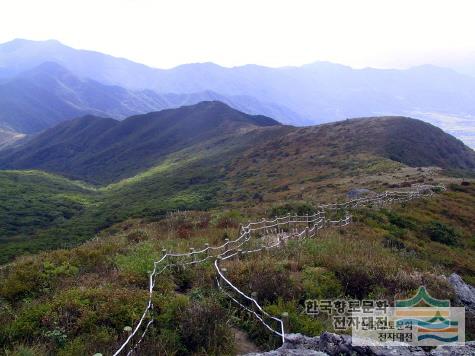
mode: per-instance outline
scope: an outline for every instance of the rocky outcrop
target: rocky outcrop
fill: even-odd
[[[286,334],[286,344],[275,350],[262,353],[251,353],[246,356],[290,356],[297,355],[302,356],[343,355],[396,356],[462,356],[475,355],[475,341],[466,342],[464,346],[439,346],[431,350],[425,350],[419,347],[413,347],[402,343],[398,346],[385,347],[377,346],[352,346],[352,336],[326,332],[316,337],[310,337],[299,334]],[[465,307],[469,315],[475,313],[475,287],[465,283],[460,276],[454,273],[447,280],[454,289],[457,303]]]
[[[475,355],[475,342],[469,342],[464,346],[456,347],[440,346],[430,351],[426,351],[419,347],[413,347],[402,343],[397,346],[384,347],[378,346],[353,346],[351,336],[347,335],[338,335],[333,333],[325,332],[320,336],[316,337],[309,337],[299,334],[290,334],[286,335],[286,343],[281,347],[272,351],[260,353],[250,353],[245,356],[298,356],[350,355],[387,356],[422,356]]]
[[[435,349],[430,352],[429,355],[432,356],[464,356],[475,355],[475,341],[471,341],[466,343],[465,346],[457,347],[443,346],[439,346]]]
[[[465,306],[468,311],[474,313],[475,311],[475,288],[470,285],[465,283],[460,276],[454,273],[448,278],[448,282],[453,286],[456,296],[457,302]]]

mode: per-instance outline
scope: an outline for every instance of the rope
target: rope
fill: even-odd
[[[220,290],[242,308],[252,314],[269,330],[282,338],[282,342],[285,343],[285,333],[283,321],[267,313],[254,298],[248,296],[226,278],[219,268],[219,262],[227,260],[239,255],[246,255],[283,246],[285,241],[291,239],[303,240],[315,236],[319,230],[327,226],[345,227],[352,222],[348,209],[377,203],[382,206],[396,202],[408,201],[419,197],[432,196],[435,191],[446,191],[445,185],[425,185],[421,184],[413,186],[416,190],[408,191],[388,191],[371,197],[354,199],[341,203],[319,205],[316,214],[302,216],[289,214],[282,217],[276,217],[272,220],[263,219],[256,222],[250,222],[246,225],[241,227],[239,236],[234,240],[229,240],[218,246],[208,246],[200,250],[187,253],[165,253],[160,260],[154,262],[154,267],[149,276],[149,298],[143,313],[132,332],[113,355],[118,355],[130,346],[127,355],[131,355],[138,347],[144,338],[150,326],[154,322],[152,299],[157,275],[172,267],[183,267],[189,265],[195,265],[213,258],[216,271],[224,284],[253,305],[256,310],[252,310],[242,304],[228,292],[218,279],[217,283]],[[251,232],[265,232],[259,241],[277,237],[277,242],[269,246],[263,244],[259,247],[252,250],[239,250],[243,245],[251,240]],[[338,220],[330,220],[326,218],[326,211],[346,210],[346,216]],[[158,266],[163,262],[170,259],[192,258],[194,261],[179,261],[167,264],[158,271]],[[150,320],[145,323],[144,330],[137,342],[132,345],[132,341],[144,323],[148,313]],[[280,331],[274,329],[264,321],[264,317],[279,323]],[[279,233],[280,226],[287,225],[289,231]],[[202,254],[208,254],[204,258],[195,260],[194,256]],[[298,232],[299,224],[306,224],[302,230]],[[224,249],[224,251],[215,255],[210,253]],[[295,231],[293,235],[289,226],[293,225]],[[231,244],[236,244],[236,246],[227,248]],[[256,237],[255,241],[260,243]]]

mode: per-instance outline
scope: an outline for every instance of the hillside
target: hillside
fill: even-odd
[[[14,143],[23,138],[24,138],[25,135],[17,132],[5,129],[4,129],[0,127],[0,150],[5,147]]]
[[[81,213],[88,207],[95,202],[96,192],[84,184],[67,180],[67,179],[42,172],[34,171],[0,171],[0,221],[0,243],[2,250],[0,261],[5,262],[4,257],[18,255],[27,252],[33,253],[40,249],[48,249],[54,246],[64,246],[65,240],[60,235],[52,234],[47,238],[40,241],[32,241],[31,238],[41,229],[54,227],[62,224],[73,217]]]
[[[75,248],[52,251],[20,259],[0,271],[3,282],[0,286],[1,310],[0,343],[13,354],[57,355],[113,354],[126,338],[123,327],[136,325],[147,303],[148,295],[148,276],[154,261],[160,258],[163,250],[188,252],[191,246],[198,250],[209,242],[212,246],[222,244],[225,238],[236,238],[239,224],[278,213],[312,211],[316,205],[298,203],[277,206],[266,212],[264,208],[231,210],[192,211],[171,214],[157,221],[132,219],[107,229],[95,239]],[[475,206],[473,186],[451,184],[448,191],[432,198],[379,209],[361,209],[354,213],[355,224],[339,229],[323,229],[317,238],[291,242],[285,247],[226,261],[227,277],[247,294],[257,292],[259,303],[272,315],[278,317],[285,311],[290,315],[286,332],[315,336],[324,331],[333,331],[332,321],[325,315],[310,316],[305,313],[304,299],[392,299],[410,297],[422,282],[433,297],[454,301],[454,295],[443,276],[457,271],[473,284],[475,271],[472,235]],[[280,338],[274,336],[257,320],[231,302],[216,286],[214,265],[210,262],[183,269],[173,268],[157,277],[153,299],[156,322],[148,330],[140,349],[143,354],[175,353],[239,354],[239,340],[234,339],[233,328],[238,328],[264,351],[279,346]],[[468,319],[467,338],[473,338],[473,327]],[[394,179],[393,183],[402,184],[404,180]]]
[[[302,140],[311,142],[316,137],[330,146],[338,146],[345,152],[370,152],[410,166],[435,166],[448,169],[464,169],[471,170],[475,169],[475,152],[465,145],[461,141],[432,125],[419,120],[403,117],[380,117],[353,119],[314,127],[306,129],[299,129],[296,133]]]
[[[22,251],[17,242],[35,237],[28,250],[41,249],[45,246],[57,247],[85,241],[102,229],[129,218],[160,217],[175,209],[209,209],[221,206],[273,205],[279,201],[320,200],[333,200],[335,195],[358,186],[376,190],[393,185],[395,180],[417,181],[427,179],[438,172],[436,168],[415,168],[421,166],[461,170],[468,173],[475,168],[474,153],[459,141],[430,125],[413,119],[396,117],[357,119],[305,128],[284,126],[267,117],[246,115],[218,102],[204,102],[196,105],[131,117],[121,122],[114,120],[89,116],[63,123],[24,142],[22,146],[0,152],[1,168],[38,169],[101,184],[91,191],[77,192],[79,201],[94,202],[75,210],[59,219],[47,219],[29,232],[21,231],[21,226],[29,224],[28,220],[17,219],[18,230],[10,229],[6,236],[9,248],[4,248],[3,258],[8,259]],[[28,194],[29,188],[9,175],[3,177],[16,189],[8,190],[0,205],[8,210],[10,199],[20,199],[25,206],[32,206],[30,213],[47,214],[54,206],[41,210],[42,197]],[[27,192],[18,197],[17,190]]]
[[[163,250],[185,252],[203,247],[206,242],[213,247],[237,236],[240,224],[295,213],[300,215],[314,212],[320,203],[346,201],[348,192],[360,187],[373,192],[408,189],[414,183],[445,183],[447,191],[405,203],[378,208],[359,208],[351,211],[353,223],[346,227],[324,228],[315,239],[288,241],[285,247],[223,261],[229,277],[246,295],[256,291],[258,301],[270,315],[290,314],[286,332],[317,336],[323,331],[337,331],[326,315],[305,315],[305,299],[392,299],[410,297],[421,284],[436,298],[457,300],[444,277],[456,271],[469,283],[475,283],[475,247],[473,239],[475,204],[475,181],[452,178],[433,165],[470,172],[475,165],[474,153],[453,137],[428,124],[405,117],[363,118],[303,128],[284,126],[267,117],[243,114],[220,102],[204,102],[195,105],[130,117],[122,121],[88,116],[65,122],[23,141],[22,146],[0,151],[1,162],[39,168],[102,183],[95,186],[40,171],[0,171],[0,263],[9,263],[0,267],[0,344],[7,354],[58,355],[112,354],[127,337],[124,327],[135,326],[147,305],[149,276],[153,263],[162,256]],[[153,299],[155,322],[148,329],[139,351],[144,354],[240,354],[240,342],[235,333],[244,334],[255,347],[264,350],[275,348],[281,342],[255,319],[232,303],[216,286],[215,267],[212,260],[193,267],[170,269],[157,277]],[[474,339],[475,329],[472,319],[467,318],[467,338]],[[266,241],[256,232],[251,241]]]

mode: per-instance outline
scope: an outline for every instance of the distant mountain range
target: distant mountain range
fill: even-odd
[[[220,100],[227,103],[240,110],[252,113],[266,113],[278,118],[299,116],[290,111],[277,105],[262,103],[252,97],[240,96],[235,96],[226,97],[209,91],[205,92],[185,94],[159,94],[150,90],[139,90],[135,91],[112,85],[106,85],[90,79],[80,79],[60,65],[54,62],[44,62],[38,66],[4,80],[0,84],[0,127],[13,131],[30,134],[35,133],[55,125],[63,121],[88,114],[122,119],[128,116],[198,103],[207,100]]]
[[[67,85],[64,92],[50,97],[43,92],[42,103],[50,108],[60,104],[55,99],[67,97],[61,109],[52,114],[30,101],[21,106],[27,113],[13,109],[5,114],[0,106],[0,117],[8,117],[8,123],[26,121],[16,126],[24,131],[33,114],[39,123],[32,124],[29,132],[48,126],[60,118],[67,119],[85,112],[92,114],[120,118],[131,114],[195,103],[201,100],[220,100],[250,114],[261,114],[273,117],[281,122],[297,125],[305,125],[363,116],[402,115],[420,118],[440,126],[475,146],[475,78],[452,70],[428,65],[404,70],[356,69],[336,64],[319,62],[299,67],[270,68],[254,65],[226,68],[211,63],[189,64],[166,70],[153,68],[127,60],[106,55],[96,52],[72,49],[56,41],[42,41],[14,40],[0,46],[0,80],[6,85],[14,85],[18,90],[18,84],[8,83],[8,78],[17,82],[19,76],[24,78],[26,71],[38,71],[44,62],[55,62],[83,83],[78,86]],[[105,91],[85,100],[84,93]],[[37,114],[41,109],[49,119]],[[52,90],[49,86],[40,85],[43,90]],[[4,89],[1,96],[7,95],[10,90]],[[54,100],[55,105],[48,104],[48,99]],[[170,100],[171,93],[179,95]],[[86,90],[87,85],[95,88]]]

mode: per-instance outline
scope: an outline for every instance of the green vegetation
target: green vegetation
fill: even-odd
[[[200,111],[183,119],[168,111],[162,119],[178,122],[167,132],[162,125],[148,127],[154,115],[125,120],[134,134],[119,144],[109,146],[118,136],[89,143],[88,150],[68,161],[62,154],[64,136],[40,138],[53,146],[33,151],[40,155],[59,149],[46,168],[106,185],[94,186],[38,171],[0,171],[0,263],[12,262],[0,269],[0,345],[6,354],[39,354],[79,355],[112,352],[127,337],[124,327],[133,325],[141,315],[147,298],[147,274],[163,250],[183,251],[209,243],[215,245],[235,236],[240,224],[267,216],[313,213],[319,203],[343,201],[347,192],[360,186],[374,192],[410,187],[414,183],[446,182],[449,189],[434,196],[385,209],[358,209],[352,212],[355,224],[347,228],[326,230],[316,239],[288,243],[287,248],[223,262],[232,281],[247,293],[255,292],[265,309],[273,315],[289,312],[290,331],[316,335],[325,330],[332,330],[331,320],[323,315],[312,317],[303,313],[306,298],[397,298],[411,296],[420,285],[425,285],[435,297],[454,298],[443,276],[457,271],[468,282],[475,283],[475,184],[445,176],[436,168],[410,168],[407,153],[385,145],[392,142],[394,124],[415,128],[403,120],[359,120],[299,129],[277,125],[268,127],[265,119],[240,115],[232,121],[227,115],[236,113],[226,110],[217,122],[207,124],[203,133],[197,129],[206,116]],[[214,266],[209,262],[194,268],[169,270],[158,277],[154,301],[157,322],[152,325],[143,346],[152,354],[165,355],[203,354],[226,355],[236,353],[231,325],[246,331],[255,343],[266,349],[278,345],[279,340],[272,336],[252,317],[238,308],[216,289]],[[74,122],[69,139],[80,148],[89,125],[103,125],[90,119]],[[166,143],[184,130],[185,134],[173,148]],[[418,162],[433,163],[423,151]],[[398,163],[388,157],[399,152]],[[437,160],[449,159],[440,151]],[[381,130],[386,134],[374,138]],[[467,153],[465,162],[472,162]]]
[[[474,154],[447,137],[440,131],[415,120],[396,118],[353,120],[307,128],[294,128],[279,125],[269,118],[246,115],[218,102],[207,102],[188,107],[133,117],[119,123],[113,120],[88,117],[71,121],[46,131],[15,150],[5,150],[0,153],[0,167],[40,168],[104,185],[94,187],[37,171],[5,171],[0,174],[0,264],[20,255],[55,248],[71,247],[92,238],[102,230],[126,219],[144,217],[160,220],[168,211],[189,209],[206,210],[220,206],[241,208],[253,205],[265,206],[264,215],[269,216],[292,212],[302,213],[312,211],[306,202],[344,200],[343,193],[358,185],[377,191],[392,187],[397,180],[408,186],[412,183],[430,181],[430,171],[412,169],[401,163],[413,164],[406,152],[398,158],[402,163],[391,160],[396,139],[430,133],[434,146],[414,147],[419,164],[439,164],[447,167],[455,154],[463,158],[464,165],[456,160],[455,168],[465,168],[475,162]],[[439,226],[432,233],[432,238],[450,244],[458,244],[457,237]],[[438,152],[435,162],[428,155],[429,150]],[[284,207],[275,207],[283,201],[291,204]],[[439,141],[448,146],[439,150]]]
[[[316,238],[299,243],[292,240],[286,248],[225,262],[229,278],[247,293],[256,292],[259,301],[271,315],[289,314],[290,331],[313,335],[332,329],[331,319],[323,314],[315,317],[304,314],[304,301],[308,298],[386,298],[390,300],[411,296],[420,285],[425,285],[434,297],[454,299],[450,288],[441,276],[456,271],[469,281],[475,274],[475,247],[473,240],[475,205],[475,187],[471,185],[456,188],[426,200],[414,201],[391,209],[354,211],[356,224],[344,229],[325,230]],[[0,300],[0,342],[8,352],[43,354],[78,355],[100,352],[107,354],[114,350],[124,338],[124,327],[133,325],[142,313],[147,296],[147,273],[164,248],[185,251],[191,246],[202,247],[205,241],[215,245],[236,234],[238,224],[263,213],[253,209],[238,211],[185,212],[170,214],[160,220],[136,219],[117,224],[100,234],[98,239],[70,249],[62,249],[19,259],[1,271]],[[245,330],[255,343],[266,349],[278,345],[279,340],[271,335],[253,318],[239,309],[216,289],[214,280],[215,272],[211,262],[184,270],[171,270],[157,277],[155,300],[157,322],[150,329],[143,347],[155,354],[234,354],[237,346],[233,341],[232,326]],[[445,234],[456,230],[458,245],[449,245],[431,239],[431,228],[435,226]],[[388,239],[401,244],[387,244]]]

